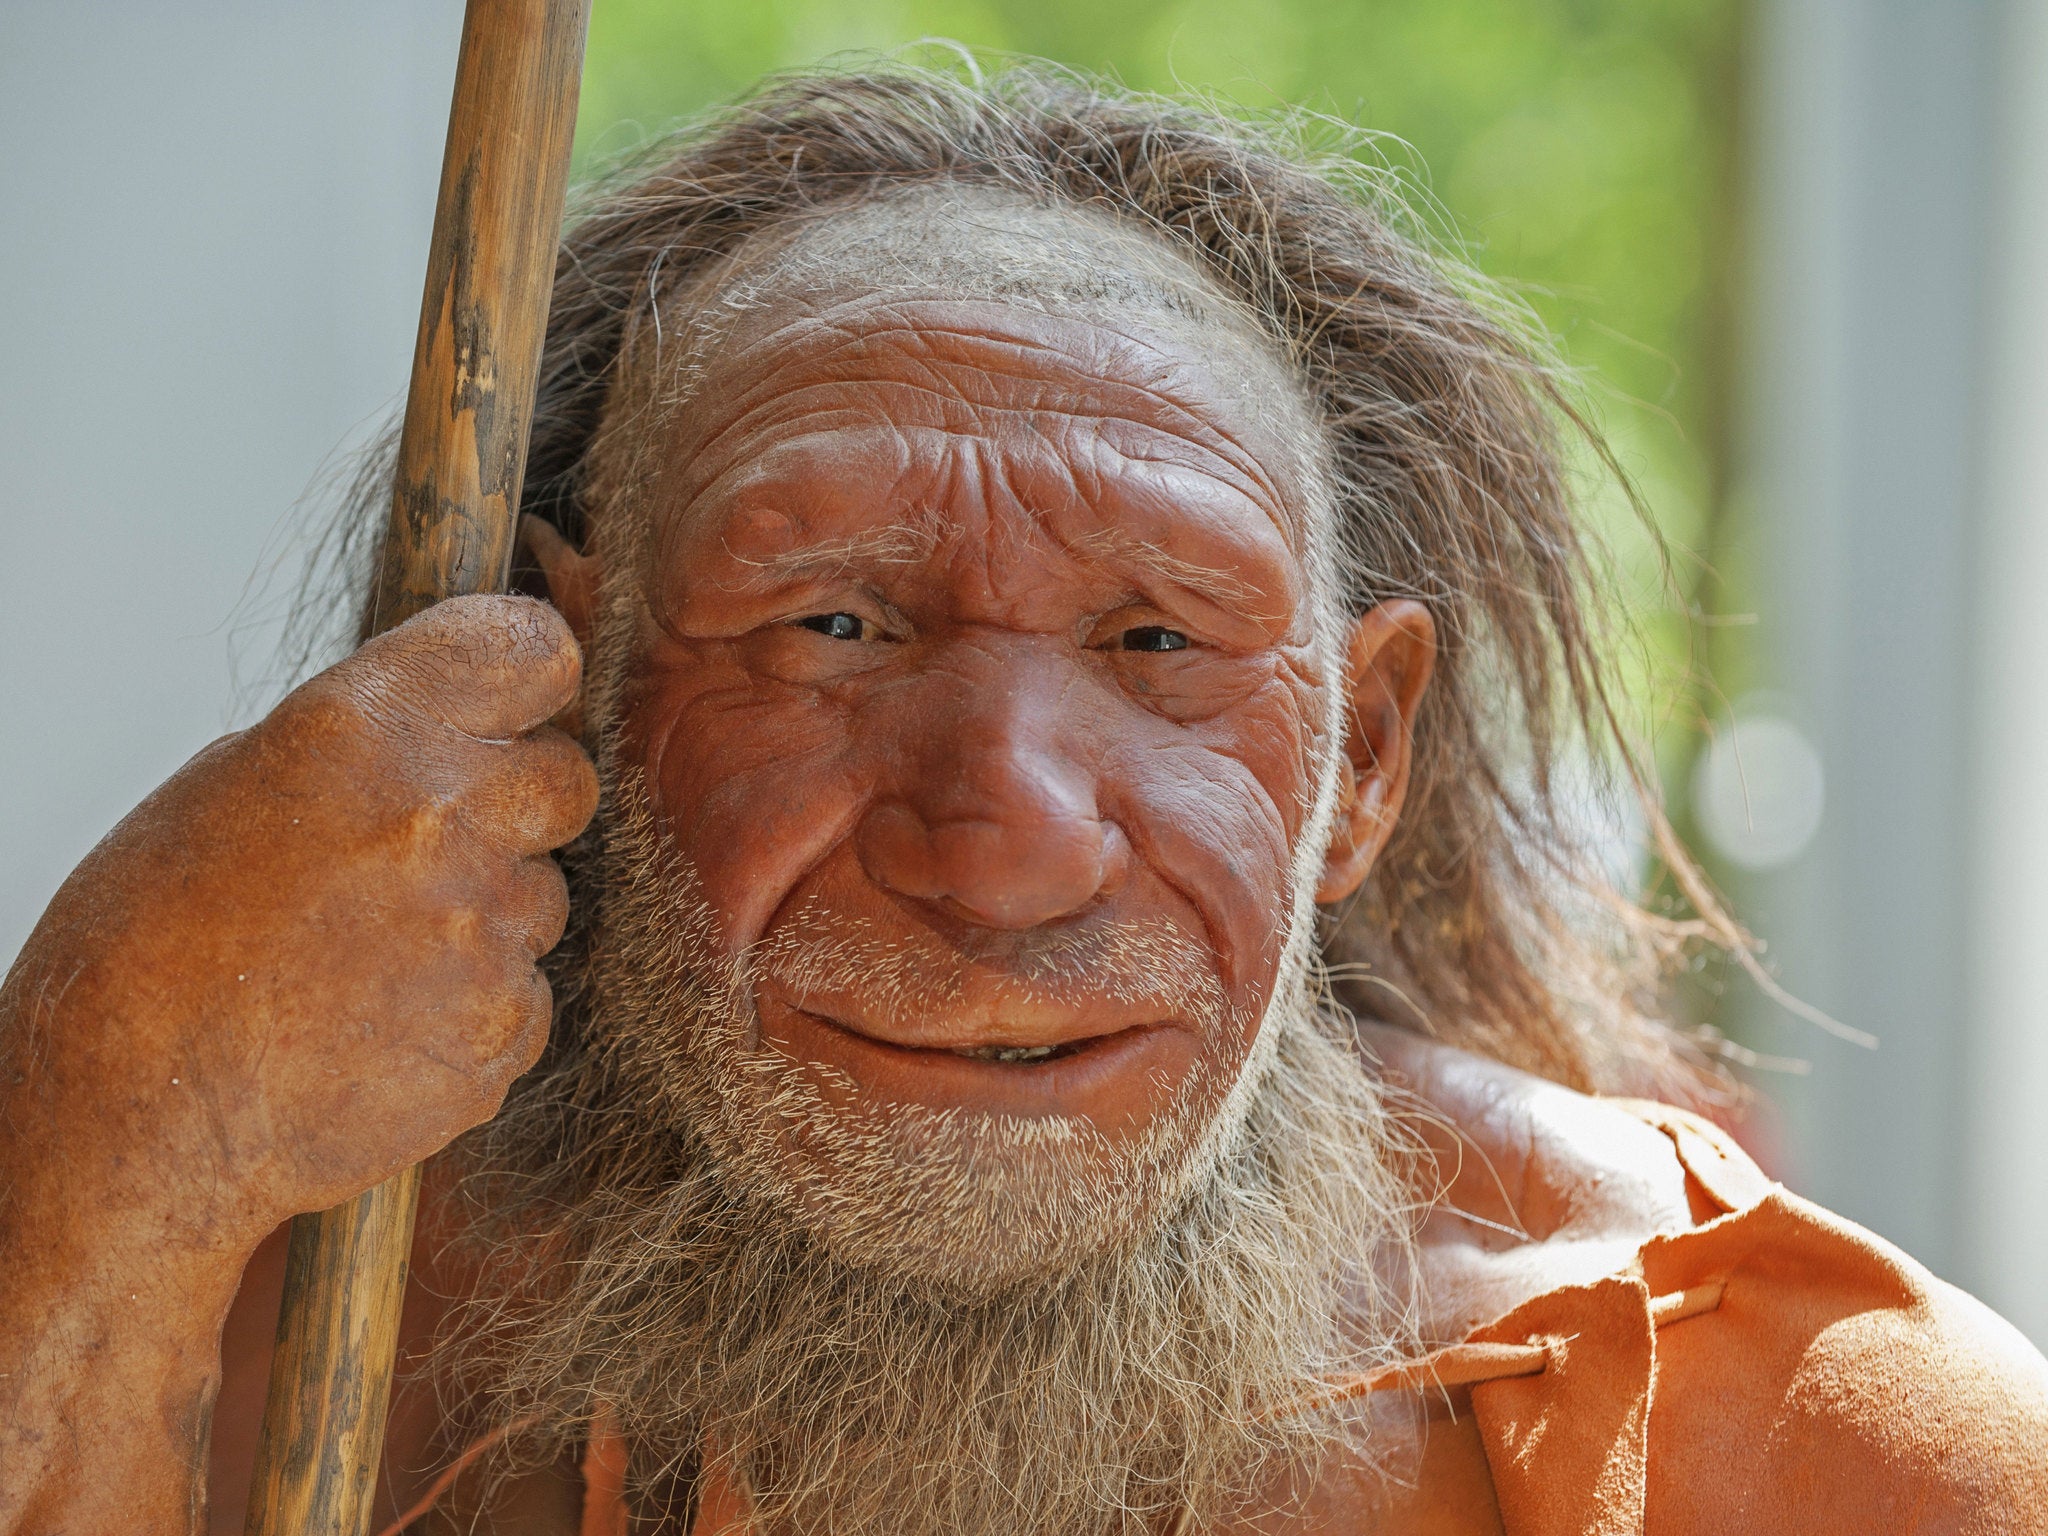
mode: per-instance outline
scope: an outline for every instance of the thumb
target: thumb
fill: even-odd
[[[342,667],[361,675],[353,680],[377,690],[402,693],[407,703],[450,728],[483,739],[509,739],[541,725],[576,698],[582,679],[582,654],[567,622],[550,606],[527,596],[471,595],[444,600],[362,646]]]

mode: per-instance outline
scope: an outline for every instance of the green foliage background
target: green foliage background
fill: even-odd
[[[1739,0],[894,0],[595,0],[578,138],[579,165],[591,170],[694,111],[743,91],[762,74],[852,50],[888,50],[940,36],[981,51],[1041,56],[1150,90],[1195,92],[1254,111],[1299,103],[1376,132],[1375,154],[1405,175],[1430,222],[1477,268],[1509,285],[1556,335],[1677,557],[1675,594],[1662,588],[1648,541],[1614,487],[1590,482],[1588,499],[1649,642],[1632,660],[1631,690],[1673,786],[1692,757],[1702,705],[1694,667],[1714,635],[1688,611],[1718,605],[1710,584],[1725,492],[1733,274]]]

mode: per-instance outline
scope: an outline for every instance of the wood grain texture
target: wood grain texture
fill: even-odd
[[[590,0],[468,0],[374,626],[387,629],[447,596],[502,589],[509,573],[535,388],[552,286]],[[413,1168],[335,1209],[299,1217],[293,1225],[274,1362],[246,1528],[248,1536],[364,1536],[372,1517],[419,1180]]]
[[[501,589],[508,575],[535,388],[553,277],[589,0],[469,0],[458,71],[374,627],[387,629],[446,596]]]
[[[301,1217],[293,1223],[262,1438],[259,1446],[246,1529],[251,1533],[361,1533],[369,1526],[381,1453],[391,1374],[407,1272],[420,1170],[413,1167],[335,1209]]]

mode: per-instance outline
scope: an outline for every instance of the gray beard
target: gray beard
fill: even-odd
[[[471,1217],[465,1240],[484,1283],[453,1323],[441,1358],[472,1422],[529,1425],[514,1441],[525,1455],[549,1459],[571,1448],[600,1408],[622,1429],[643,1504],[664,1501],[712,1454],[752,1500],[760,1532],[846,1536],[1086,1536],[1202,1529],[1282,1474],[1297,1475],[1357,1424],[1312,1411],[1276,1412],[1331,1376],[1370,1368],[1408,1352],[1407,1310],[1381,1281],[1408,1237],[1408,1197],[1391,1164],[1392,1127],[1344,1020],[1324,1001],[1305,945],[1296,945],[1243,1076],[1202,1119],[1170,1117],[1104,1175],[1076,1152],[1089,1127],[975,1123],[936,1115],[883,1129],[823,1105],[753,1040],[745,968],[717,958],[710,917],[630,777],[611,773],[603,843],[571,875],[589,922],[555,967],[562,1016],[549,1055],[461,1150]],[[1167,964],[1143,934],[1127,935],[1121,956],[1066,956],[1063,966]],[[748,963],[829,963],[766,954]]]

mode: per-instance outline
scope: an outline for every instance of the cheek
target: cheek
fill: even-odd
[[[815,692],[764,688],[743,669],[727,645],[692,645],[645,667],[630,696],[621,753],[643,772],[654,812],[682,854],[696,866],[728,952],[736,952],[759,937],[786,893],[847,834],[872,792],[841,708]]]
[[[1269,681],[1224,721],[1214,738],[1215,746],[1244,766],[1281,823],[1290,860],[1311,812],[1316,788],[1314,747],[1323,723],[1328,701],[1321,674],[1307,649],[1280,651]]]
[[[1318,691],[1285,669],[1225,717],[1176,732],[1166,739],[1135,732],[1108,765],[1108,779],[1116,786],[1117,816],[1141,857],[1201,915],[1222,965],[1226,984],[1240,1006],[1260,1007],[1271,992],[1293,903],[1291,884],[1294,854],[1311,794],[1306,752]]]

